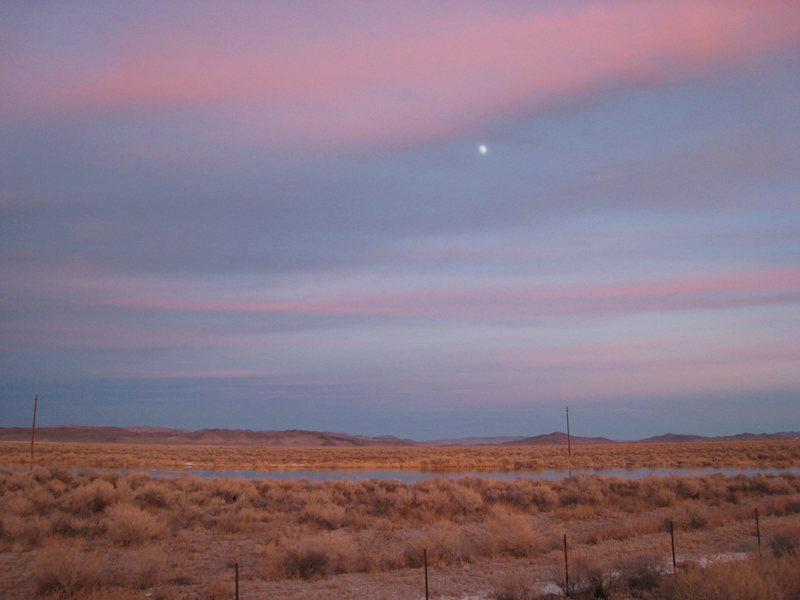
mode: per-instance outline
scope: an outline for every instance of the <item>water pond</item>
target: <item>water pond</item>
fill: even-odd
[[[187,475],[203,478],[235,478],[253,480],[265,479],[286,480],[328,481],[396,480],[406,484],[437,478],[448,478],[475,477],[503,481],[511,481],[519,479],[536,479],[554,481],[577,475],[597,475],[607,477],[618,477],[628,479],[638,479],[651,476],[699,476],[717,474],[728,476],[740,475],[775,474],[787,474],[800,475],[800,466],[781,468],[702,468],[694,469],[644,468],[628,470],[624,469],[612,469],[568,472],[559,470],[500,472],[457,472],[453,473],[425,471],[395,470],[316,470],[272,471],[223,470],[205,470],[191,469],[171,471],[144,471],[150,475],[164,477],[176,477]]]

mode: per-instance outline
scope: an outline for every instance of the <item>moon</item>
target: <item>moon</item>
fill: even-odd
[[[479,153],[483,155],[487,154],[488,150],[488,147],[484,144],[480,144],[478,147],[478,149]]]

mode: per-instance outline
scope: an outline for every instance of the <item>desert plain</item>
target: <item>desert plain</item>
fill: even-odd
[[[800,441],[792,440],[658,444],[597,444],[573,447],[571,458],[561,446],[301,448],[38,443],[32,466],[27,443],[0,443],[0,598],[223,600],[238,594],[241,599],[424,599],[426,560],[429,598],[523,600],[558,596],[679,599],[700,598],[786,599],[800,597],[797,550],[800,546],[800,474],[776,469],[800,466]],[[376,479],[321,482],[305,480],[202,478],[179,473],[164,478],[146,472],[189,468],[229,470],[400,469],[448,473],[415,483]],[[674,475],[634,479],[586,474],[585,470],[671,468]],[[773,469],[765,473],[693,475],[679,470],[704,467]],[[581,471],[557,480],[536,479],[536,471],[548,469]],[[502,481],[480,476],[481,471],[507,471],[520,477]]]

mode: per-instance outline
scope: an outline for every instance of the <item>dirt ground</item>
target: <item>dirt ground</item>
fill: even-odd
[[[240,598],[296,600],[393,600],[424,599],[424,569],[405,569],[393,572],[344,574],[309,582],[295,580],[271,582],[246,577],[248,568],[257,569],[257,565],[250,565],[244,556],[240,568]],[[429,566],[429,597],[444,600],[489,600],[506,580],[521,578],[537,586],[542,592],[559,593],[555,580],[561,576],[562,552],[557,550],[536,559],[510,559],[450,567]],[[676,559],[679,564],[689,561],[732,560],[757,552],[757,543],[749,524],[739,522],[711,530],[680,533],[676,541]],[[613,562],[627,556],[657,552],[662,557],[664,568],[671,568],[671,546],[668,534],[658,533],[621,541],[608,541],[593,545],[575,545],[570,548],[570,553],[581,553],[606,558]],[[799,517],[773,517],[762,523],[764,531],[777,530]],[[202,586],[187,586],[177,598],[187,599],[204,598]],[[233,569],[228,568],[232,590],[233,586]]]
[[[159,585],[139,590],[120,590],[121,597],[172,600],[189,600],[234,598],[234,564],[239,563],[241,599],[322,600],[403,600],[424,598],[424,570],[419,568],[370,573],[348,573],[311,580],[290,580],[270,581],[263,578],[258,552],[259,540],[244,535],[214,536],[208,532],[188,531],[162,543],[168,550],[164,567],[165,581]],[[562,578],[563,550],[556,549],[534,558],[489,560],[456,566],[429,565],[429,597],[445,600],[490,600],[507,581],[521,580],[545,593],[560,593],[556,581]],[[671,569],[670,536],[665,532],[650,533],[623,540],[607,540],[594,544],[582,544],[571,542],[592,528],[602,524],[596,519],[564,523],[563,528],[568,537],[572,577],[580,577],[580,563],[587,558],[595,562],[612,565],[636,556],[656,553],[665,569]],[[676,532],[676,555],[679,564],[689,561],[732,560],[754,554],[757,550],[754,523],[747,521],[736,521],[710,529]],[[0,553],[0,570],[3,574],[0,590],[0,598],[14,600],[29,598],[31,589],[28,572],[34,551]],[[124,573],[126,563],[141,549],[113,550],[100,547],[104,568]],[[799,520],[797,515],[764,518],[760,524],[764,538]],[[653,511],[652,516],[661,518],[663,511]],[[600,521],[614,520],[604,516]]]

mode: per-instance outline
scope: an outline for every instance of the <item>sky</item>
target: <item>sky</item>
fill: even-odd
[[[636,439],[669,431],[709,435],[800,429],[800,3],[780,0],[348,1],[246,2],[242,1],[0,2],[0,426],[29,426],[34,393],[40,397],[37,425],[146,425],[188,428],[305,429],[428,439],[465,436],[530,435],[565,429],[564,408],[570,407],[572,434]]]

